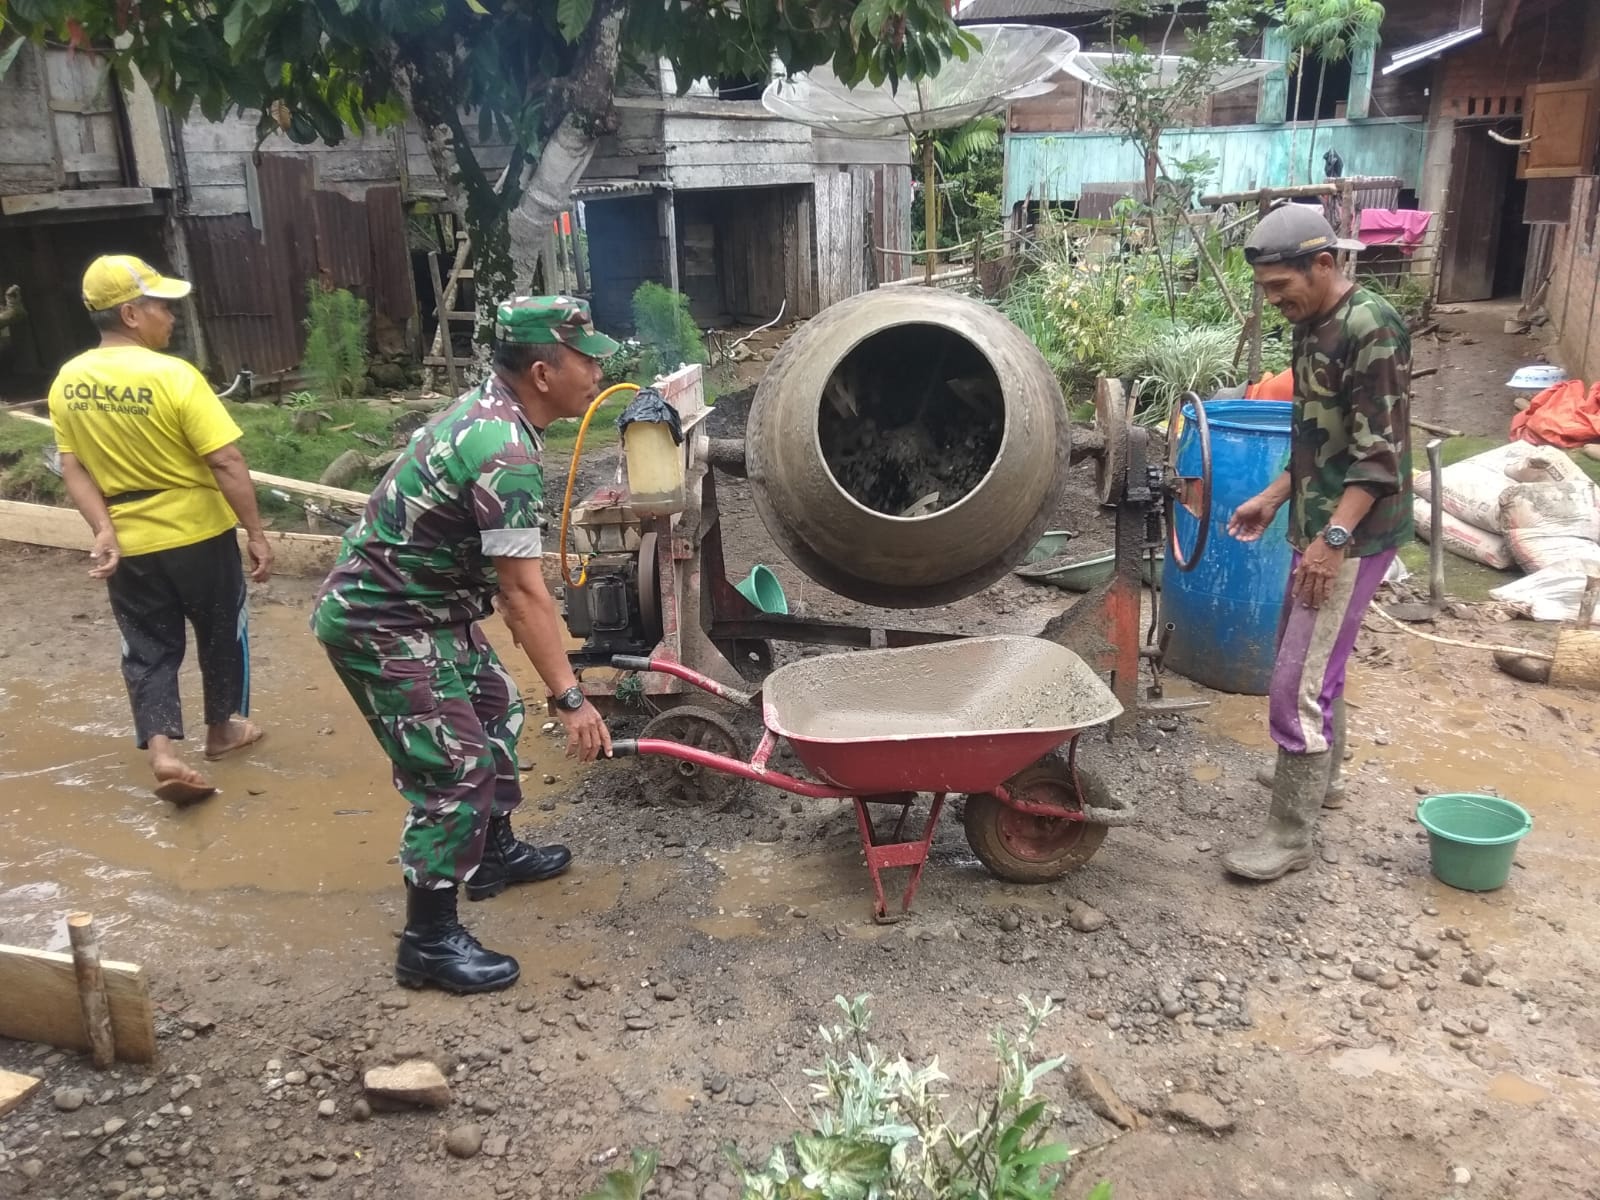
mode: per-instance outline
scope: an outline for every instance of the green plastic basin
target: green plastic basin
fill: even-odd
[[[1431,872],[1442,882],[1458,889],[1478,892],[1498,889],[1508,882],[1518,843],[1532,830],[1532,816],[1517,804],[1499,797],[1470,794],[1444,794],[1426,797],[1418,804],[1417,817],[1429,834]]]

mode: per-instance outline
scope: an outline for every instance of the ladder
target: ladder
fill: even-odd
[[[429,251],[429,265],[436,306],[437,324],[435,336],[429,353],[422,360],[426,367],[443,368],[451,397],[459,395],[461,390],[457,366],[469,366],[473,360],[455,357],[452,345],[452,323],[460,321],[473,325],[477,320],[475,311],[456,311],[461,279],[475,279],[474,269],[467,265],[471,258],[472,244],[467,231],[457,230],[456,235],[456,254],[447,277],[441,278],[439,251]]]

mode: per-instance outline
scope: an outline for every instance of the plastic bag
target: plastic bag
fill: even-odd
[[[667,425],[676,444],[682,445],[683,437],[678,411],[667,402],[660,392],[652,388],[643,388],[638,391],[625,409],[617,418],[616,425],[620,436],[630,424],[637,422],[657,423]]]
[[[1572,621],[1576,619],[1580,602],[1587,583],[1589,572],[1563,567],[1552,567],[1534,573],[1490,591],[1491,598],[1506,604],[1519,615],[1540,621]],[[1600,625],[1600,610],[1593,617],[1593,624]]]
[[[1443,468],[1442,476],[1442,498],[1446,512],[1480,529],[1498,533],[1505,533],[1500,516],[1500,497],[1517,482],[1552,482],[1587,479],[1582,470],[1566,454],[1521,443],[1511,443]],[[1418,495],[1428,495],[1432,473],[1424,472],[1416,479],[1415,490]],[[1522,479],[1512,479],[1512,470]],[[1536,466],[1530,460],[1539,460]]]
[[[1508,570],[1516,563],[1505,536],[1472,526],[1447,512],[1442,519],[1442,537],[1444,548],[1454,554],[1499,570]],[[1420,497],[1414,497],[1413,508],[1417,534],[1421,540],[1428,541],[1431,534],[1431,503]]]

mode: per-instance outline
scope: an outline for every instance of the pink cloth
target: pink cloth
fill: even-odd
[[[1430,211],[1363,208],[1360,213],[1358,239],[1368,246],[1401,243],[1405,253],[1409,254],[1423,241],[1433,215]]]

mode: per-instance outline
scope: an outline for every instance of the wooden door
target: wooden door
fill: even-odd
[[[1489,299],[1493,297],[1495,268],[1498,255],[1502,211],[1511,171],[1507,156],[1515,152],[1488,137],[1493,121],[1457,121],[1455,125],[1438,291],[1438,301],[1448,303]]]
[[[1524,104],[1522,138],[1518,161],[1518,177],[1523,179],[1566,178],[1590,174],[1595,161],[1597,133],[1600,129],[1600,79],[1531,85]]]

